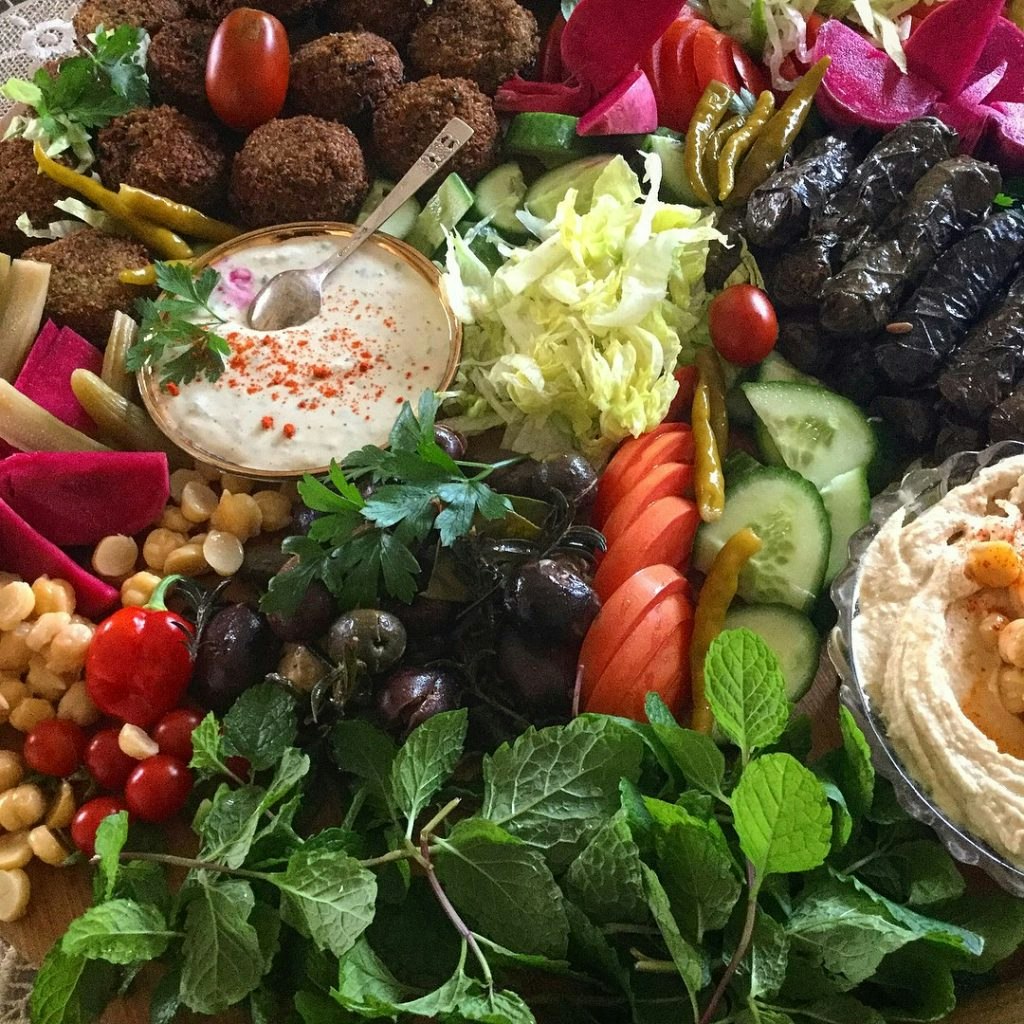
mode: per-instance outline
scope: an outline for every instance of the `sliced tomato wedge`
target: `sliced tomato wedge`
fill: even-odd
[[[702,94],[712,80],[722,82],[735,92],[739,92],[741,84],[733,58],[731,38],[718,31],[709,25],[704,25],[696,36],[694,42],[694,63],[698,84]]]
[[[818,35],[822,26],[826,20],[822,15],[812,13],[807,16],[806,23],[806,44],[808,52],[815,46]],[[925,12],[929,12],[935,8],[920,3],[917,8],[923,7]],[[914,16],[913,9],[910,13],[913,18]]]
[[[742,85],[756,97],[769,88],[770,84],[766,70],[750,56],[739,42],[732,40],[731,45],[733,63]]]
[[[637,571],[653,564],[665,564],[684,571],[688,565],[694,538],[699,521],[699,513],[694,502],[679,496],[671,496],[658,499],[643,510],[605,554],[594,576],[592,586],[603,602],[608,600],[619,586]]]
[[[700,94],[693,62],[693,51],[692,42],[698,32],[707,25],[704,21],[697,19],[676,21],[663,38],[658,63],[658,87],[656,91],[660,124],[677,131],[685,132]]]
[[[659,601],[672,594],[689,594],[689,584],[680,572],[670,566],[657,564],[642,569],[622,584],[602,607],[587,633],[579,654],[579,666],[582,673],[581,699],[585,702],[614,656],[643,616]]]
[[[618,502],[601,529],[609,548],[615,545],[618,539],[643,511],[648,506],[658,499],[675,495],[690,498],[694,497],[694,465],[671,462],[659,465]]]
[[[565,77],[561,53],[561,37],[566,25],[566,20],[562,14],[558,13],[548,30],[543,43],[537,69],[537,76],[540,82],[561,83]]]

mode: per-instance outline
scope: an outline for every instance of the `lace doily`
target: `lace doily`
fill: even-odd
[[[78,5],[78,0],[0,0],[0,83],[11,77],[29,77],[34,69],[44,61],[72,52],[75,47],[75,34],[70,20]],[[12,102],[0,95],[0,115],[6,113]]]

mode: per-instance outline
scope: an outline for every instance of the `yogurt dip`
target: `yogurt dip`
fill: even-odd
[[[399,404],[429,388],[444,389],[454,368],[458,334],[429,263],[389,239],[371,238],[328,279],[319,316],[300,326],[269,332],[255,331],[244,324],[251,300],[271,277],[283,270],[312,267],[331,255],[345,235],[316,234],[282,239],[280,230],[255,236],[249,244],[232,243],[209,263],[221,274],[210,307],[226,321],[214,329],[232,349],[221,377],[212,382],[202,377],[180,386],[158,387],[159,366],[143,390],[155,421],[175,440],[203,460],[255,475],[287,475],[319,470],[363,445],[385,443]]]

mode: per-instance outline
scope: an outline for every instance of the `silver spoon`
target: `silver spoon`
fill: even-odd
[[[457,117],[451,119],[398,183],[337,252],[316,266],[308,269],[287,270],[274,275],[255,297],[248,311],[248,320],[251,327],[261,331],[270,331],[303,324],[318,314],[321,307],[323,286],[333,271],[373,234],[386,220],[439,170],[471,137],[474,129]]]

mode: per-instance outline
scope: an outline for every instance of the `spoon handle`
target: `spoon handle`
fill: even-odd
[[[453,117],[396,185],[369,215],[365,221],[338,252],[323,262],[317,269],[322,281],[373,233],[402,205],[407,201],[432,177],[442,168],[473,134],[473,129],[459,117]]]

